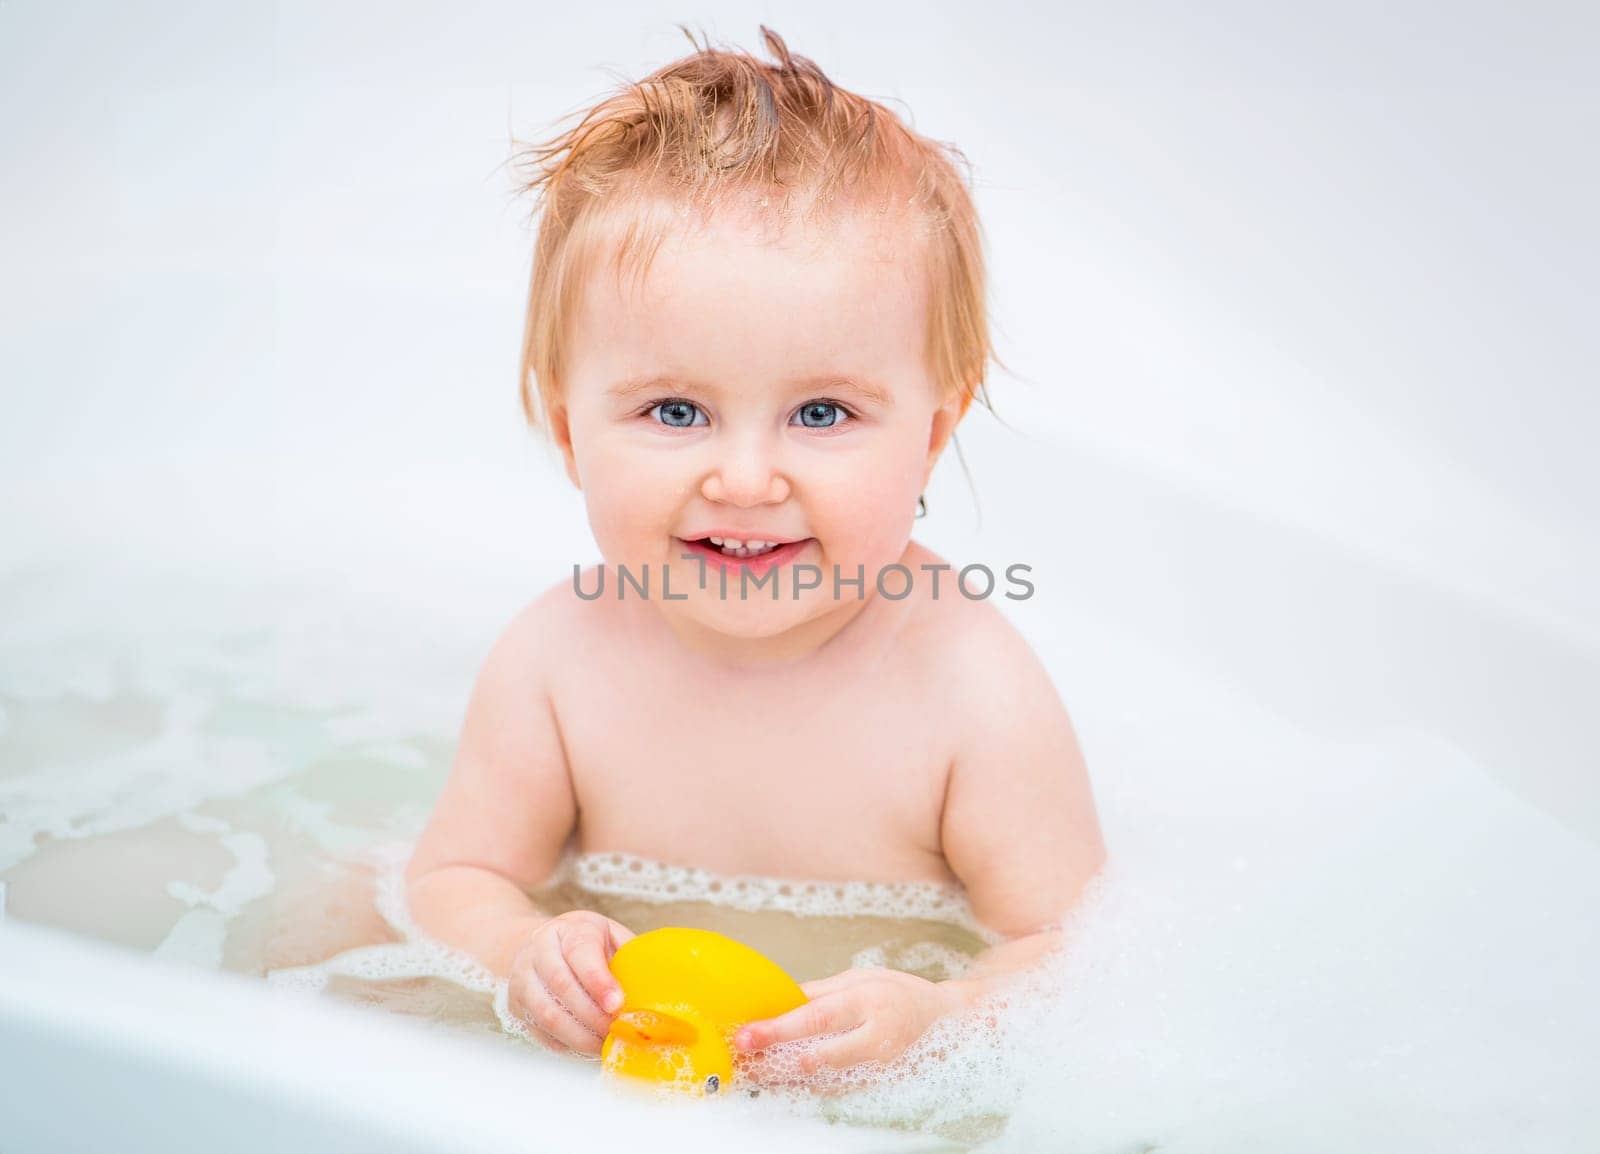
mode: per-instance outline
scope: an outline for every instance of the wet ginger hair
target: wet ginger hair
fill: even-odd
[[[514,150],[518,193],[532,195],[539,224],[527,303],[520,373],[521,404],[531,427],[546,425],[561,396],[566,328],[586,278],[609,251],[614,272],[644,276],[659,245],[694,213],[705,215],[739,206],[780,222],[798,211],[808,220],[825,219],[830,212],[867,211],[908,224],[921,243],[930,292],[926,361],[944,398],[961,393],[963,416],[975,397],[989,405],[984,376],[994,355],[987,318],[982,232],[966,178],[971,166],[957,147],[915,133],[888,107],[834,85],[813,61],[791,53],[778,33],[761,26],[772,64],[740,50],[713,49],[680,26],[697,50],[636,82],[627,82],[552,140]]]

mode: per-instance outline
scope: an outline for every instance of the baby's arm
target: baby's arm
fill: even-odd
[[[966,977],[937,983],[885,968],[854,969],[802,986],[810,1002],[777,1018],[747,1024],[734,1039],[740,1050],[760,1050],[780,1043],[813,1039],[813,1048],[799,1057],[801,1073],[896,1057],[939,1018],[972,1010],[1017,974],[1031,968],[1062,944],[1061,923],[1106,857],[1084,763],[1068,716],[1043,666],[1025,642],[995,609],[978,603],[952,634],[944,656],[949,698],[932,703],[937,715],[967,719],[954,744],[941,823],[942,849],[947,862],[965,886],[978,920],[1009,939],[979,955]]]
[[[964,883],[978,920],[1009,940],[982,953],[965,979],[943,983],[957,1006],[972,1006],[1012,975],[1029,968],[1062,944],[1061,924],[1107,856],[1085,765],[1069,716],[1042,663],[1020,635],[993,607],[983,605],[971,632],[963,640],[960,664],[971,673],[958,682],[965,696],[960,715],[969,719],[952,761],[941,825],[942,849],[949,866]]]
[[[568,652],[552,619],[560,605],[538,602],[513,622],[488,656],[469,704],[455,764],[406,872],[412,917],[430,935],[475,957],[508,982],[508,1007],[546,1048],[596,1056],[623,994],[608,967],[610,957],[633,933],[599,912],[575,909],[553,917],[536,907],[527,892],[550,877],[577,818],[577,806],[544,673],[550,654]]]
[[[475,956],[498,975],[506,976],[514,956],[531,931],[548,919],[526,895],[551,875],[576,818],[576,805],[542,668],[546,643],[541,619],[549,609],[536,602],[509,626],[487,657],[469,703],[453,768],[405,872],[413,919],[431,936]]]

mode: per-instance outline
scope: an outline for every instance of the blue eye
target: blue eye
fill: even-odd
[[[672,399],[655,404],[649,411],[663,424],[670,427],[689,427],[709,424],[704,414],[696,405],[682,399]]]
[[[842,421],[846,415],[845,410],[841,406],[831,402],[815,401],[803,405],[797,414],[803,426],[814,428],[832,427]]]

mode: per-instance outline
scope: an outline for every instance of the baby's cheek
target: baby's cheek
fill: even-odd
[[[831,530],[831,539],[821,531],[817,534],[830,544],[833,553],[850,561],[879,567],[898,560],[908,539],[917,496],[905,477],[896,475],[897,470],[886,469],[863,476],[827,496],[827,529]]]
[[[588,515],[592,531],[603,555],[611,563],[654,560],[671,529],[669,512],[661,509],[662,491],[659,486],[623,484],[595,484],[586,490]]]
[[[590,523],[603,552],[631,555],[643,550],[653,556],[676,525],[676,514],[689,496],[690,486],[679,469],[674,469],[669,456],[607,451],[605,444],[593,447],[585,493]]]

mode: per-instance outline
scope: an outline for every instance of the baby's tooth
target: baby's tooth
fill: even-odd
[[[754,540],[743,542],[730,538],[712,537],[708,539],[720,548],[724,555],[741,559],[769,552],[779,546],[778,542]]]

